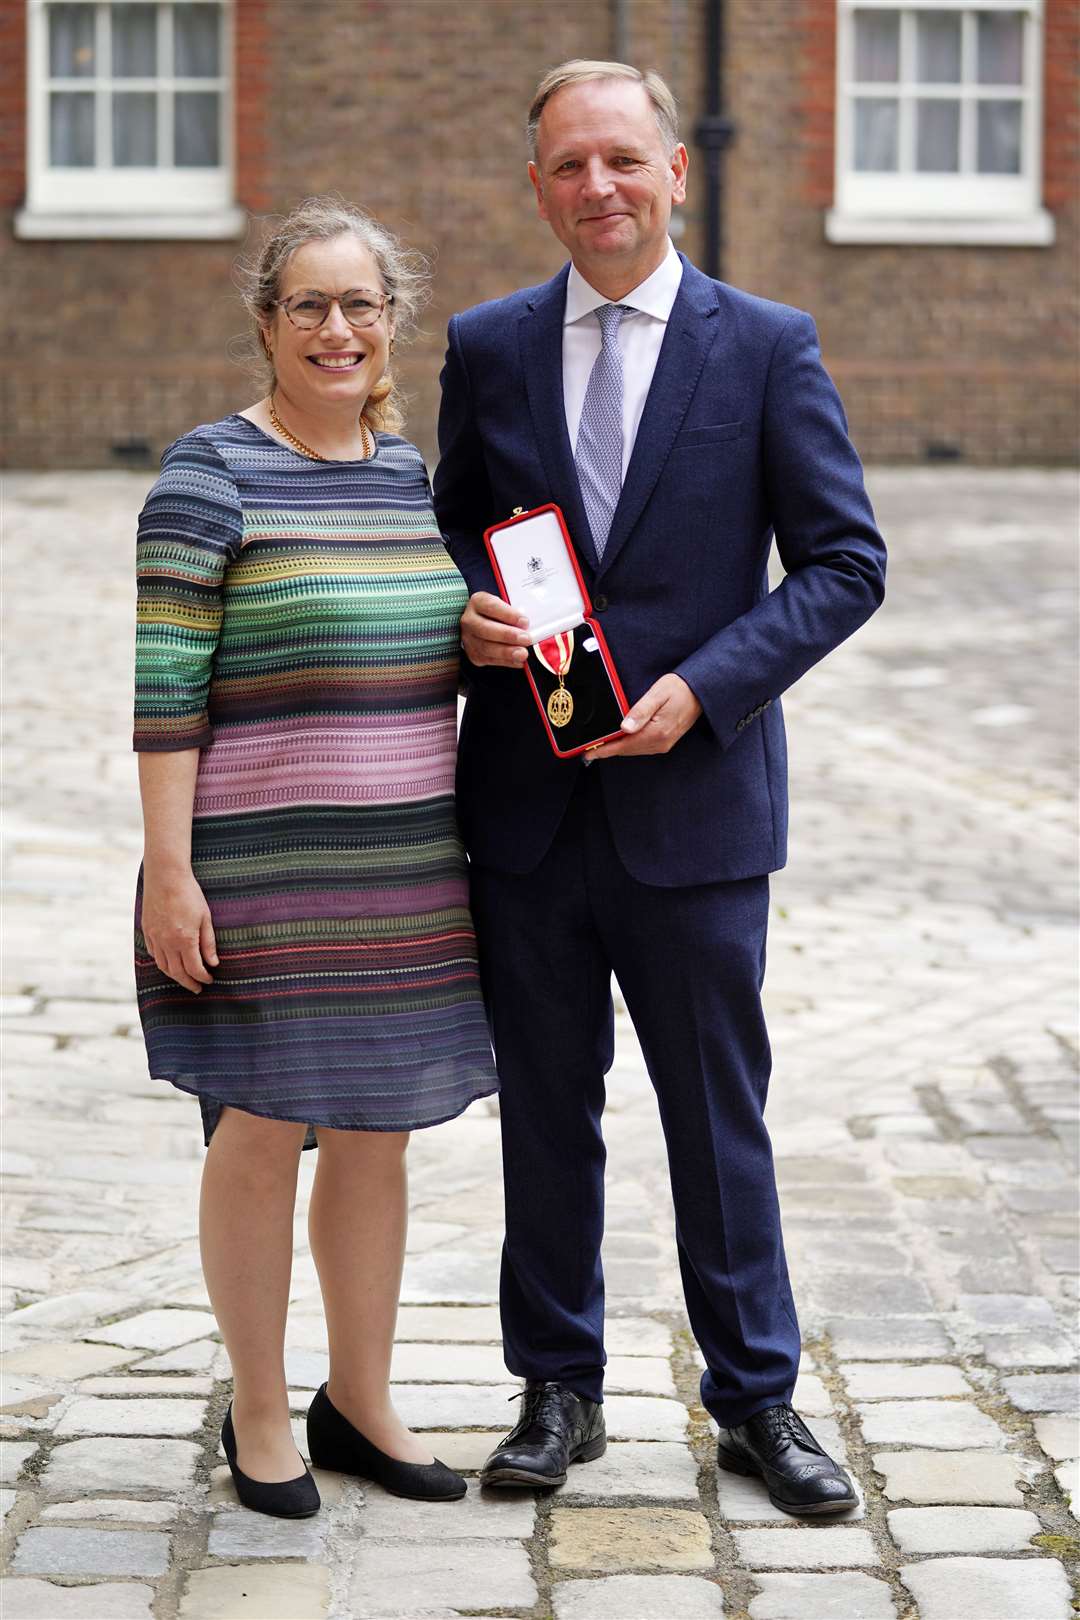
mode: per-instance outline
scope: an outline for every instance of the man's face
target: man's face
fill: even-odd
[[[628,267],[662,260],[672,205],[684,201],[687,154],[681,143],[668,155],[646,90],[636,82],[620,79],[600,79],[569,85],[556,92],[544,107],[539,123],[537,161],[528,166],[541,214],[583,273],[589,265],[614,269],[625,263]]]

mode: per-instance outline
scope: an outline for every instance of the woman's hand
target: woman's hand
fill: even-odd
[[[144,868],[141,926],[147,947],[160,971],[193,993],[200,994],[203,985],[214,982],[208,967],[218,966],[214,931],[209,908],[202,891],[191,870],[163,873],[146,864]]]

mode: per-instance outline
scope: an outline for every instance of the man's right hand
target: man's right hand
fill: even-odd
[[[528,621],[526,617],[497,596],[487,592],[476,592],[470,598],[461,620],[461,642],[470,663],[477,667],[490,666],[521,668],[526,663],[531,639],[527,631]]]

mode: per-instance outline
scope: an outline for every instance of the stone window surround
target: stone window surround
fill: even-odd
[[[1042,123],[1043,0],[837,0],[836,101],[834,206],[825,215],[825,236],[832,244],[916,244],[1050,246],[1055,239],[1054,217],[1041,205]],[[851,165],[854,16],[855,10],[898,10],[909,16],[918,10],[967,12],[986,11],[1021,12],[1027,18],[1023,83],[1023,171],[1019,176],[883,174],[858,174]]]
[[[127,171],[101,168],[50,171],[46,162],[49,88],[47,0],[27,0],[27,201],[13,221],[17,238],[213,239],[237,237],[245,227],[246,215],[233,201],[235,163],[232,106],[234,45],[232,0],[218,0],[222,11],[222,76],[208,84],[222,95],[222,164],[214,170],[179,169],[165,166]],[[97,13],[105,9],[98,0],[80,0]],[[160,6],[186,4],[189,0],[154,0]],[[111,75],[104,74],[88,83],[110,82]],[[168,87],[172,80],[155,76],[156,82]],[[134,0],[111,0],[124,5]]]

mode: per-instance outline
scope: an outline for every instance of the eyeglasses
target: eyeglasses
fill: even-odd
[[[363,288],[352,288],[337,296],[329,295],[319,290],[304,289],[277,303],[292,324],[300,330],[317,330],[327,319],[333,304],[337,303],[346,321],[356,330],[372,326],[379,320],[386,307],[393,304],[393,296]]]

